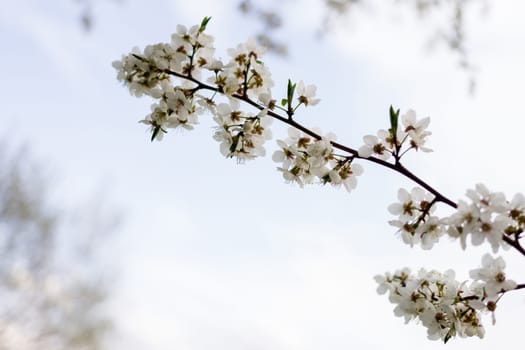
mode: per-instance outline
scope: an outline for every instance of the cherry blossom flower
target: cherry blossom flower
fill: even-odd
[[[398,216],[398,219],[389,221],[391,225],[397,228],[404,243],[408,244],[412,247],[415,245],[421,244],[422,249],[430,249],[440,238],[444,234],[446,229],[444,220],[431,215],[435,209],[434,202],[434,195],[418,187],[414,187],[410,193],[406,190],[401,188],[398,192],[398,198],[399,202],[391,204],[388,208],[390,213]]]
[[[504,272],[505,266],[505,262],[502,257],[494,258],[489,254],[485,254],[482,258],[482,267],[477,269],[470,270],[470,278],[484,282],[484,288],[485,292],[488,297],[495,296],[500,292],[515,289],[517,285],[513,280],[507,279]]]
[[[360,157],[368,158],[373,155],[383,160],[388,160],[392,153],[390,146],[385,140],[389,137],[389,133],[385,130],[378,130],[377,136],[371,135],[367,135],[362,138],[365,144],[358,149],[358,153]]]
[[[489,191],[487,187],[483,184],[476,184],[475,189],[467,189],[466,195],[475,205],[479,207],[481,211],[485,212],[494,213],[502,213],[508,208],[506,200],[504,194],[500,192],[493,192]]]
[[[180,54],[181,59],[183,57],[181,73],[185,75],[191,75],[195,77],[200,77],[200,68],[206,67],[207,69],[211,65],[217,69],[218,63],[213,57],[215,50],[213,46],[213,37],[205,33],[201,30],[202,26],[195,25],[189,28],[189,29],[182,25],[178,25],[176,33],[172,34],[171,39],[171,45],[174,51]]]
[[[432,150],[428,148],[424,147],[426,140],[427,136],[431,135],[431,132],[426,130],[430,122],[430,118],[427,117],[419,120],[417,120],[416,113],[414,110],[408,110],[401,118],[404,127],[403,129],[399,128],[398,140],[403,140],[406,134],[409,138],[410,147],[425,152],[431,152]]]
[[[154,62],[144,57],[143,53],[138,48],[134,48],[131,54],[122,56],[121,61],[114,61],[112,65],[117,71],[117,79],[125,84],[128,88],[131,94],[139,97],[144,94],[149,95],[153,89],[157,87],[162,80],[169,80],[169,75],[156,66]]]
[[[454,336],[466,337],[477,336],[482,338],[485,332],[480,319],[480,311],[485,308],[485,304],[479,301],[483,296],[479,291],[472,290],[464,283],[459,283],[455,278],[455,274],[451,269],[442,274],[435,270],[429,271],[422,269],[415,275],[411,274],[409,269],[406,268],[393,274],[388,273],[382,276],[376,276],[375,280],[379,285],[377,291],[381,294],[389,293],[389,300],[395,305],[394,314],[399,317],[403,317],[406,323],[412,320],[419,320],[423,326],[427,328],[427,335],[430,340],[436,340],[440,339],[446,342]]]
[[[245,114],[238,110],[239,104],[233,99],[230,104],[222,103],[217,106],[217,113],[214,119],[218,125],[213,138],[220,142],[220,149],[222,154],[227,157],[236,157],[239,162],[256,158],[256,157],[265,155],[265,150],[264,145],[265,141],[271,138],[271,130],[269,129],[272,119],[267,116],[267,109],[254,116],[250,114]]]
[[[266,49],[258,45],[254,39],[250,38],[248,41],[228,50],[231,60],[223,68],[211,81],[219,86],[226,94],[230,95],[237,94],[241,95],[248,94],[251,98],[255,98],[264,92],[269,94],[273,83],[270,72],[261,60]]]
[[[349,193],[357,186],[357,177],[363,173],[363,169],[360,165],[353,162],[351,158],[335,156],[332,143],[335,139],[335,135],[331,133],[326,134],[320,139],[316,139],[308,135],[302,133],[293,127],[288,130],[288,138],[285,140],[277,140],[280,150],[275,151],[272,158],[276,162],[283,164],[277,169],[282,172],[286,181],[298,183],[301,187],[305,184],[313,183],[317,178],[322,185],[329,183],[334,186],[338,186],[343,185]],[[319,130],[316,134],[320,134]]]
[[[304,104],[306,106],[313,106],[319,103],[321,99],[315,98],[317,87],[314,85],[308,85],[306,86],[302,80],[298,83],[297,87],[297,91],[298,99],[300,104]]]

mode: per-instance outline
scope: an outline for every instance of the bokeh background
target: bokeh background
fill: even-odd
[[[138,123],[149,111],[150,99],[132,97],[119,83],[111,63],[136,46],[168,41],[177,24],[197,25],[205,15],[213,17],[207,29],[216,39],[217,56],[227,59],[226,49],[264,32],[286,47],[287,55],[269,53],[263,60],[273,73],[275,97],[284,94],[288,78],[317,85],[320,105],[302,111],[296,118],[306,125],[337,133],[339,142],[358,148],[364,135],[388,126],[388,108],[415,109],[420,117],[431,116],[431,154],[414,153],[407,156],[404,165],[452,198],[459,199],[479,181],[510,196],[524,190],[523,169],[525,27],[523,20],[525,5],[515,1],[443,1],[429,12],[416,11],[414,1],[356,0],[343,14],[331,12],[321,0],[253,1],[251,5],[282,16],[282,27],[269,29],[254,11],[247,14],[239,10],[239,1],[124,0],[120,1],[26,0],[3,0],[0,8],[1,82],[0,86],[2,147],[7,150],[24,145],[30,152],[7,151],[4,170],[17,164],[38,163],[37,169],[21,170],[28,184],[46,178],[45,185],[29,187],[28,196],[44,186],[54,214],[68,217],[53,246],[53,272],[41,278],[48,287],[50,275],[66,284],[83,278],[104,294],[82,310],[98,311],[89,321],[103,320],[100,336],[91,348],[80,340],[65,347],[138,350],[199,349],[257,350],[380,349],[442,349],[442,343],[427,341],[424,327],[395,317],[386,297],[377,295],[373,275],[406,267],[457,271],[459,279],[465,279],[489,247],[461,250],[458,243],[445,240],[430,252],[404,245],[388,223],[387,205],[395,201],[398,187],[412,188],[413,184],[396,174],[368,163],[354,193],[315,185],[302,189],[285,183],[270,157],[240,164],[222,157],[213,138],[212,118],[202,117],[200,126],[191,132],[170,132],[162,142],[150,142],[144,126]],[[520,343],[525,295],[518,292],[506,295],[498,307],[495,327],[485,315],[486,339],[454,339],[446,346],[451,349],[488,349]],[[61,348],[53,342],[42,345],[24,338],[39,316],[36,312],[14,329],[7,317],[0,322],[0,336],[6,349]],[[522,257],[510,250],[504,253],[508,266],[508,276],[525,283]],[[461,46],[451,44],[454,23],[456,2],[463,5]],[[18,315],[26,308],[13,302],[19,287],[0,299],[0,307]],[[21,279],[19,269],[27,263],[6,264],[9,249],[3,249],[4,270]],[[60,304],[68,295],[73,306],[81,297],[55,292],[53,301]],[[286,129],[274,122],[274,137],[285,138]],[[79,247],[89,247],[89,259],[80,258]],[[30,251],[24,255],[52,248],[37,244]],[[16,236],[17,229],[4,224],[3,231]],[[62,325],[73,324],[70,316],[64,316]],[[267,152],[271,155],[276,143],[270,141]],[[30,295],[41,295],[39,287]]]

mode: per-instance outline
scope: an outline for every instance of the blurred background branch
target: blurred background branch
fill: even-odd
[[[0,146],[0,338],[0,349],[30,350],[35,349],[102,349],[105,337],[111,328],[111,323],[104,313],[104,303],[108,295],[108,287],[101,272],[96,269],[96,249],[102,245],[105,237],[115,229],[116,215],[89,209],[94,204],[86,204],[78,214],[70,203],[62,202],[60,207],[53,203],[54,197],[49,181],[43,174],[46,169],[34,160],[28,147],[15,147],[3,142]]]
[[[450,50],[451,54],[456,56],[459,68],[467,74],[470,92],[474,92],[476,80],[476,70],[469,55],[467,41],[468,36],[465,30],[465,16],[476,10],[472,6],[475,2],[484,13],[488,8],[488,0],[393,0],[387,5],[394,11],[399,8],[411,8],[417,17],[423,21],[429,17],[437,17],[441,18],[432,30],[433,34],[427,39],[430,47],[443,44]],[[278,31],[286,21],[286,14],[282,14],[279,10],[281,1],[274,1],[272,5],[267,2],[248,0],[242,0],[239,4],[239,9],[242,14],[258,20],[262,25],[262,29],[256,33],[256,37],[260,44],[266,46],[270,52],[284,56],[288,51],[288,46],[285,39],[280,36]],[[365,8],[372,8],[379,5],[370,0],[321,0],[324,4],[324,13],[320,14],[317,33],[322,37],[329,34],[334,28],[334,24],[343,21],[347,21],[351,15],[356,15]],[[381,7],[386,4],[383,0]],[[427,24],[422,22],[422,27]]]

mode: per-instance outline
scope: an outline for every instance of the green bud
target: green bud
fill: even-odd
[[[291,80],[289,78],[288,82],[287,93],[287,102],[290,104],[293,99],[294,91],[295,93],[296,84],[292,84]]]
[[[394,110],[392,106],[391,105],[389,111],[390,117],[390,121],[391,127],[390,131],[392,136],[396,135],[397,133],[398,126],[398,122],[400,110]]]
[[[200,33],[204,32],[208,23],[211,19],[211,17],[204,17],[201,23],[199,30]]]

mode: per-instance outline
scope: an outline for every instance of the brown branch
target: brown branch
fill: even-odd
[[[525,250],[521,245],[518,240],[513,240],[509,237],[507,235],[503,234],[503,240],[508,244],[517,250],[523,255],[525,256]]]
[[[350,154],[355,158],[366,160],[390,169],[408,178],[419,185],[424,188],[435,196],[435,200],[446,204],[453,208],[457,208],[457,204],[439,192],[427,183],[408,170],[398,161],[394,164],[388,162],[378,158],[372,157],[363,157],[359,156],[358,151],[352,148],[339,143],[332,141],[331,144],[335,148]],[[321,139],[321,136],[289,117],[285,117],[269,109],[268,115],[286,124],[291,126],[316,139]],[[191,76],[186,76],[166,69],[165,73],[175,76],[179,78],[188,80],[198,85],[195,89],[199,90],[200,89],[209,90],[214,92],[223,93],[220,88],[214,87],[199,81]],[[265,107],[252,100],[245,94],[233,94],[232,96],[262,111]]]

